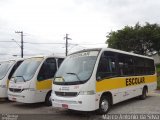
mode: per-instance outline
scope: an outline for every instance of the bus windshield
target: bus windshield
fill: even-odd
[[[38,67],[43,59],[44,58],[31,58],[24,60],[22,63],[17,69],[13,75],[12,78],[15,78],[16,82],[23,82],[23,81],[25,82],[31,80],[35,73]]]
[[[82,52],[73,54],[67,57],[61,65],[55,76],[54,83],[55,84],[68,85],[81,84],[85,82],[91,77],[96,60],[98,55],[99,51],[88,51],[86,52]]]
[[[9,69],[13,64],[15,61],[7,61],[5,62],[1,62],[0,65],[0,80],[4,78],[7,73]]]

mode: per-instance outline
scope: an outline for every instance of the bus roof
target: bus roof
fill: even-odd
[[[118,53],[121,53],[134,56],[145,58],[152,59],[154,58],[146,56],[138,54],[137,54],[130,52],[128,52],[124,51],[111,48],[92,48],[90,49],[84,49],[70,54],[70,55],[81,52],[92,51],[96,51],[94,50],[101,51],[110,51]]]
[[[0,63],[12,61],[17,61],[13,59],[9,60],[6,60],[0,61]]]
[[[17,62],[18,61],[25,60],[27,58],[14,58],[16,59],[11,59],[0,61],[0,62],[4,62],[13,61]]]
[[[64,56],[52,55],[47,55],[49,56],[45,55],[47,56],[43,55],[35,55],[37,56],[33,56],[24,58],[18,58],[5,60],[0,61],[0,63],[5,62],[11,61],[15,61],[15,62],[27,59],[32,58],[46,58],[50,57],[59,58],[66,58]]]
[[[48,55],[48,56],[45,56],[45,55],[37,55],[37,56],[31,56],[31,57],[28,57],[28,60],[29,58],[49,58],[49,57],[54,57],[54,58],[66,58],[62,56],[57,56],[57,55]],[[27,59],[27,58],[26,59]]]

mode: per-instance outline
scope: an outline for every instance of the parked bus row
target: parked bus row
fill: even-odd
[[[0,86],[1,84],[0,93],[0,98],[7,98],[7,96],[9,100],[14,101],[25,103],[30,103],[45,102],[47,106],[48,105],[51,105],[51,98],[50,100],[52,85],[52,80],[57,70],[62,62],[64,58],[65,57],[51,56],[41,56],[37,57],[33,57],[24,59],[15,60],[11,60],[3,62],[0,63]]]
[[[88,49],[76,52],[68,55],[63,62],[64,57],[34,57],[25,59],[19,66],[6,81],[9,80],[8,86],[9,84],[8,90],[6,85],[6,89],[8,92],[8,96],[9,100],[14,101],[25,103],[45,102],[47,106],[52,104],[53,108],[54,107],[76,110],[81,111],[93,111],[97,110],[100,114],[104,114],[108,112],[112,105],[131,98],[135,97],[139,97],[140,99],[144,99],[147,97],[147,93],[151,91],[156,89],[157,85],[157,76],[155,71],[155,67],[153,58],[136,54],[108,48],[96,48],[94,49]]]

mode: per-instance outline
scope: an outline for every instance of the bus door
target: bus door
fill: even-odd
[[[46,95],[46,91],[47,92],[51,91],[52,85],[52,80],[57,70],[56,61],[56,59],[54,58],[47,58],[42,65],[40,69],[37,77],[37,81],[36,86],[37,94],[39,97],[40,98],[44,99]]]

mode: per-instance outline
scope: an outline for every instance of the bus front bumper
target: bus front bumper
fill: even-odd
[[[0,86],[0,98],[7,98],[8,97],[7,94],[7,87],[5,86],[6,87]]]
[[[35,92],[33,91],[34,92],[30,91],[27,91],[19,93],[16,93],[8,91],[8,98],[9,100],[18,102],[23,103],[35,103],[34,96],[35,98]]]
[[[96,100],[95,95],[79,95],[75,97],[64,97],[56,96],[53,92],[51,96],[52,100],[52,106],[54,107],[68,109],[80,111],[92,111],[96,110],[95,104]]]

